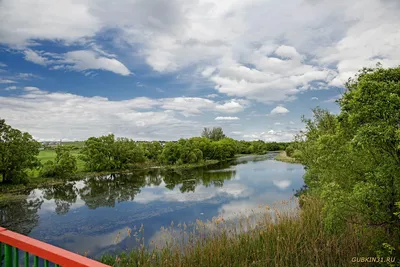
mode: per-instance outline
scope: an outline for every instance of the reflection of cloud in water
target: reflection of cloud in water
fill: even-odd
[[[223,217],[226,220],[234,219],[235,218],[245,216],[250,216],[250,215],[264,212],[265,210],[264,208],[260,206],[260,203],[255,203],[248,201],[232,201],[232,202],[222,205],[219,210],[219,215]]]
[[[283,190],[284,189],[288,188],[291,185],[291,181],[287,180],[280,180],[282,181],[273,180],[273,184],[279,188]]]
[[[144,204],[147,204],[154,201],[173,202],[198,202],[211,199],[218,196],[225,196],[237,198],[240,197],[246,197],[252,194],[252,190],[245,185],[237,183],[227,183],[222,187],[218,188],[214,187],[211,188],[200,185],[196,188],[195,192],[187,192],[183,193],[177,188],[171,191],[165,188],[158,190],[152,190],[148,188],[143,189],[142,192],[137,195],[133,201]]]
[[[43,200],[39,213],[44,213],[53,212],[55,211],[57,206],[56,203],[55,199],[52,199],[48,200],[44,198],[44,189],[35,189],[30,192],[30,193],[27,199],[30,200],[39,199]],[[77,198],[73,201],[75,202],[70,203],[69,210],[71,210],[79,208],[86,205],[85,201],[80,198],[79,194],[77,194]],[[80,180],[82,181],[73,182],[74,186],[74,188],[78,190],[84,188],[85,184],[85,180]]]
[[[218,215],[211,220],[203,221],[199,224],[195,223],[196,231],[195,238],[201,238],[214,233],[219,233],[224,229],[232,229],[232,232],[228,231],[227,234],[231,233],[231,234],[248,231],[255,228],[260,223],[275,223],[277,218],[275,212],[296,215],[298,204],[296,200],[289,201],[289,197],[283,199],[290,202],[287,204],[278,203],[275,205],[271,203],[260,205],[259,200],[263,199],[261,197],[257,200],[236,200],[221,206],[218,212]],[[170,245],[180,245],[189,240],[187,235],[193,232],[193,224],[188,225],[188,230],[184,231],[182,225],[179,227],[170,227],[166,229],[161,229],[155,232],[150,239],[152,242],[148,245],[152,248],[156,247],[161,248],[165,247],[167,243]],[[265,197],[264,200],[268,201],[269,197]],[[186,235],[183,235],[183,231],[187,233]]]
[[[142,203],[143,204],[147,204],[154,201],[159,200],[161,197],[162,196],[158,193],[154,193],[153,191],[147,190],[143,190],[142,192],[135,196],[134,202]]]
[[[116,245],[120,243],[129,237],[129,235],[126,227],[115,231],[104,234],[93,236],[73,235],[71,236],[67,234],[61,237],[67,240],[63,246],[65,249],[79,253],[90,252],[101,249],[106,248],[110,246]]]
[[[231,220],[235,219],[239,217],[261,214],[265,213],[266,209],[265,208],[268,204],[271,208],[275,202],[284,201],[288,201],[290,198],[292,196],[286,193],[274,192],[267,193],[263,193],[257,196],[253,195],[251,199],[235,200],[229,202],[221,206],[218,211],[218,216],[222,217],[226,220]],[[293,205],[296,206],[297,204]]]

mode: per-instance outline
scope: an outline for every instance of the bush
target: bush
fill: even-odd
[[[72,176],[77,170],[77,161],[75,157],[71,153],[72,148],[68,147],[64,147],[60,146],[56,148],[56,157],[55,162],[51,161],[47,161],[42,167],[40,171],[40,175],[44,177],[57,177],[66,178]]]
[[[56,175],[56,170],[55,165],[53,161],[49,160],[44,164],[40,170],[40,175],[43,177],[55,177]]]
[[[287,156],[291,157],[295,151],[294,147],[291,145],[287,147],[285,151],[287,155]]]

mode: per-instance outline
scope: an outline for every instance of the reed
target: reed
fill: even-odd
[[[325,231],[321,215],[322,205],[319,200],[312,198],[304,198],[302,202],[302,209],[298,208],[297,202],[294,200],[277,203],[272,207],[267,206],[263,207],[263,212],[255,212],[250,216],[243,216],[234,220],[226,220],[220,217],[206,222],[199,221],[188,226],[180,224],[176,227],[172,224],[168,229],[160,229],[164,238],[164,243],[152,241],[146,248],[140,237],[140,231],[135,233],[138,244],[137,248],[129,252],[118,255],[104,255],[100,261],[113,266],[336,266],[349,266],[353,257],[373,255],[369,248],[374,234],[362,228],[358,229],[349,224],[342,234],[331,234]]]

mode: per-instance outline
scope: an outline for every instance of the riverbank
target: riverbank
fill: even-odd
[[[163,236],[169,237],[164,242],[170,241],[165,247],[157,240],[152,249],[148,248],[141,241],[141,231],[132,234],[132,238],[139,240],[138,248],[129,252],[116,255],[106,255],[101,258],[101,262],[114,266],[336,266],[348,266],[352,264],[352,258],[367,255],[376,255],[369,249],[375,233],[364,230],[356,230],[349,224],[340,235],[330,234],[325,230],[321,219],[322,209],[322,203],[316,199],[303,199],[303,205],[301,210],[294,208],[293,202],[283,202],[272,207],[266,206],[257,227],[249,231],[245,231],[250,221],[247,216],[240,220],[240,226],[233,227],[221,218],[215,218],[210,222],[197,221],[194,231],[178,225],[178,229],[163,230]],[[189,242],[183,243],[183,239]],[[272,222],[276,218],[276,223]]]
[[[118,170],[98,172],[86,172],[81,169],[75,174],[67,179],[54,178],[48,178],[40,177],[37,172],[30,172],[35,175],[30,177],[24,183],[18,184],[0,184],[0,200],[9,200],[18,197],[18,195],[22,194],[39,187],[43,187],[66,183],[66,181],[75,181],[83,179],[89,176],[99,176],[106,175],[112,173],[125,173],[155,168],[160,169],[172,170],[187,169],[197,168],[211,166],[221,162],[217,160],[207,160],[200,163],[191,164],[171,165],[159,165],[158,163],[150,162],[146,162],[141,164],[137,164],[126,170]]]
[[[284,162],[289,163],[300,163],[299,161],[294,158],[287,156],[286,152],[285,151],[281,151],[275,158],[275,160]]]

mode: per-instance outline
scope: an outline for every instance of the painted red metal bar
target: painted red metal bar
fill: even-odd
[[[29,254],[37,256],[43,259],[56,264],[60,266],[83,267],[109,267],[109,266],[96,261],[60,248],[31,238],[8,230],[4,228],[0,227],[0,243],[3,243],[29,253]]]

